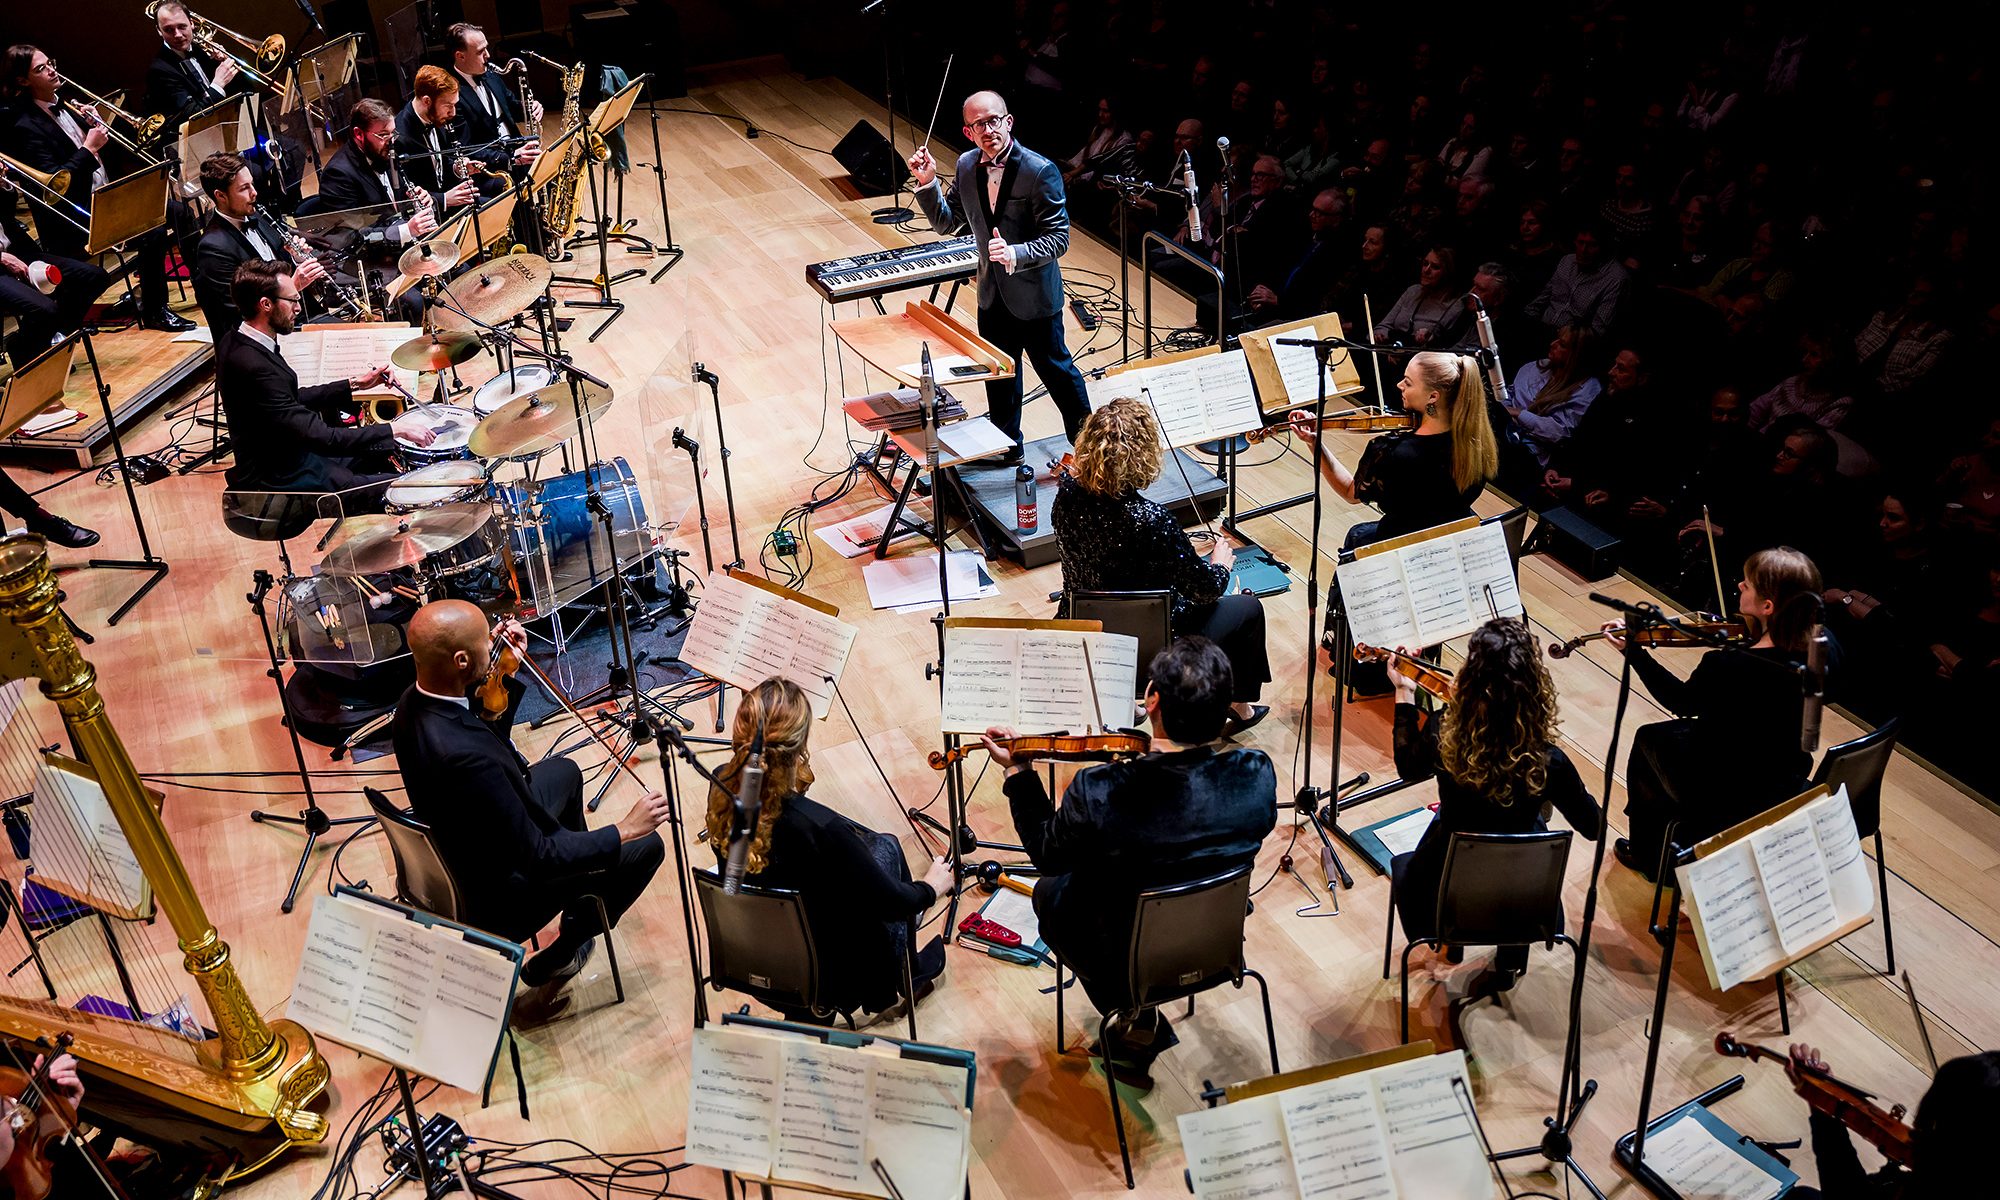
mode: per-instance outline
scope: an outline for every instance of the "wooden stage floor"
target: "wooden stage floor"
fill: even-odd
[[[661,280],[619,286],[629,310],[593,344],[583,340],[601,317],[585,310],[565,345],[618,389],[601,441],[633,462],[650,516],[700,559],[687,458],[670,444],[675,426],[713,447],[707,392],[689,382],[695,360],[720,373],[746,557],[824,471],[840,471],[861,431],[843,425],[837,399],[882,386],[825,328],[833,315],[801,279],[804,264],[907,241],[869,218],[832,159],[706,116],[661,116],[674,232],[688,257]],[[88,652],[142,772],[285,771],[290,760],[244,594],[263,547],[229,537],[217,520],[221,476],[204,472],[142,489],[147,522],[173,573],[119,628],[102,624],[138,577],[83,567],[84,552],[58,552],[72,615],[101,638]],[[503,1066],[492,1106],[447,1088],[427,1102],[484,1138],[570,1137],[607,1153],[677,1148],[682,1141],[690,1023],[689,981],[676,888],[660,878],[617,933],[629,1000],[613,1008],[608,978],[581,987],[572,1014],[521,1038],[535,1121],[519,1120]],[[977,1197],[1123,1193],[1102,1079],[1082,1053],[1056,1054],[1046,973],[955,950],[941,987],[919,1010],[925,1039],[972,1049],[980,1061],[971,1188]],[[1897,957],[1920,986],[1940,1058],[1999,1043],[2000,816],[1913,760],[1898,756],[1885,800]],[[848,702],[812,732],[818,797],[920,850],[897,809],[931,800],[939,781],[923,760],[937,736],[929,617],[869,611],[858,560],[841,560],[820,545],[807,587],[862,628],[846,677]],[[1308,898],[1293,878],[1271,881],[1248,924],[1247,960],[1271,981],[1283,1064],[1302,1068],[1397,1041],[1397,985],[1380,977],[1388,884],[1362,866],[1336,920],[1294,916]],[[306,915],[277,912],[299,840],[245,816],[259,797],[169,784],[166,818],[254,999],[279,1013],[297,963]],[[1612,1143],[1633,1121],[1659,951],[1645,928],[1651,889],[1608,862],[1585,991],[1584,1067],[1601,1088],[1578,1132],[1580,1161],[1615,1196],[1642,1192],[1612,1162]],[[1925,1084],[1917,1032],[1898,988],[1874,972],[1883,954],[1880,922],[1799,966],[1791,1003],[1795,1038],[1822,1046],[1841,1074],[1913,1107]],[[1536,953],[1534,967],[1502,1005],[1480,1004],[1465,1019],[1478,1103],[1496,1147],[1533,1144],[1552,1108],[1570,973],[1564,956]],[[1126,1109],[1143,1194],[1185,1195],[1175,1116],[1196,1107],[1201,1086],[1262,1075],[1263,1033],[1254,993],[1212,992],[1155,1070],[1159,1086]],[[1670,1105],[1737,1072],[1709,1048],[1717,1029],[1770,1045],[1784,1042],[1770,984],[1713,993],[1685,936],[1666,1018],[1658,1097]],[[1252,532],[1296,573],[1291,591],[1268,601],[1274,647],[1273,715],[1247,738],[1273,756],[1287,797],[1302,778],[1298,724],[1308,673],[1306,508],[1255,521]],[[822,148],[877,108],[842,86],[761,64],[707,76],[683,105],[746,116],[762,129]],[[1596,790],[1609,733],[1618,662],[1601,645],[1551,666],[1561,689],[1564,743]],[[1546,559],[1529,558],[1522,579],[1528,613],[1542,636],[1562,639],[1599,622],[1587,585]],[[1806,1115],[1777,1070],[1752,1067],[1747,1088],[1723,1107],[1735,1127],[1768,1139],[1802,1136]],[[47,497],[54,510],[105,531],[104,554],[136,553],[122,494],[84,477]],[[1445,1010],[1484,959],[1453,967],[1420,951],[1413,960],[1416,1035],[1446,1039]],[[1389,705],[1376,700],[1349,708],[1341,770],[1389,778]],[[984,616],[1046,616],[1060,570],[997,564],[1000,595],[973,608]],[[1307,462],[1280,439],[1265,444],[1241,479],[1244,505],[1291,495],[1309,484]],[[384,1078],[382,1065],[330,1044],[336,1130]],[[240,1190],[245,1197],[306,1196],[326,1175],[328,1154],[306,1150]],[[1072,287],[1101,290],[1118,272],[1113,252],[1080,235],[1064,263]],[[1012,840],[997,772],[978,772],[970,820],[984,837]],[[360,767],[312,756],[329,809],[362,812]],[[388,889],[392,868],[380,836],[365,836],[343,855],[345,874]],[[1330,496],[1318,551],[1322,578],[1355,511]],[[1086,369],[1117,357],[1115,324],[1086,335],[1070,321]],[[1349,814],[1357,826],[1431,799],[1424,786]],[[1571,922],[1581,913],[1591,847],[1579,841],[1568,872]],[[651,179],[635,174],[625,196],[646,231],[656,230]],[[1309,752],[1313,782],[1328,781],[1329,723],[1322,707]],[[1258,880],[1274,873],[1295,832],[1284,818],[1259,857]],[[814,519],[828,524],[884,503],[860,488]],[[720,1194],[715,1173],[695,1168],[675,1176],[678,1193]],[[157,415],[129,436],[130,447],[153,450],[170,437]],[[182,781],[250,790],[294,787],[281,777]],[[1295,846],[1313,890],[1323,892],[1310,831]],[[727,544],[717,477],[706,488],[718,549]],[[1030,437],[1060,429],[1051,405],[1029,407]],[[363,1187],[383,1178],[372,1146],[357,1161]],[[54,716],[37,698],[29,711],[48,743]],[[1825,742],[1854,736],[1852,723],[1829,714]],[[632,797],[619,782],[602,815],[614,820]],[[1627,728],[1663,714],[1640,694]],[[1155,324],[1185,324],[1189,307],[1176,298]],[[562,732],[555,725],[526,741],[531,754]],[[1089,1040],[1073,1015],[1067,1044]],[[526,1184],[520,1195],[570,1194]],[[888,770],[892,797],[866,751]]]

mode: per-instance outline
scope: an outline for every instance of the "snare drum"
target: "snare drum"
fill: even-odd
[[[427,422],[436,436],[430,446],[418,447],[397,439],[396,455],[407,471],[436,463],[472,458],[468,445],[469,438],[479,419],[475,413],[463,407],[432,405],[430,416],[419,410],[412,410],[417,417]]]
[[[387,511],[399,513],[479,499],[487,486],[486,469],[479,461],[467,459],[433,463],[402,475],[388,486],[384,500]]]
[[[486,416],[515,399],[546,386],[555,380],[555,372],[546,365],[538,363],[521,364],[490,379],[475,389],[473,396],[473,410],[480,417]]]
[[[469,601],[491,614],[510,607],[514,600],[510,569],[503,546],[507,528],[499,515],[489,512],[485,520],[475,531],[453,546],[427,555],[416,569],[425,599],[451,598]]]

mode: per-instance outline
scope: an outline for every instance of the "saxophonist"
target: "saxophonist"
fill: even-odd
[[[469,151],[469,155],[493,171],[508,172],[522,178],[541,153],[539,137],[543,112],[530,94],[525,113],[506,76],[491,66],[491,53],[486,35],[480,27],[461,21],[450,26],[446,41],[452,52],[452,71],[460,85],[456,119],[460,144],[487,148]],[[531,139],[514,150],[494,144],[504,137]]]
[[[453,164],[463,156],[456,120],[460,96],[460,83],[452,73],[431,64],[418,69],[413,83],[411,99],[396,116],[394,153],[402,166],[404,178],[435,194],[450,192],[457,184]],[[481,176],[474,182],[480,195],[494,195],[506,185],[492,176]]]

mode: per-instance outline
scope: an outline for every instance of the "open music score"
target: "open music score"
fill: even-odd
[[[415,919],[415,910],[344,890],[316,898],[286,1016],[312,1031],[416,1073],[468,1091],[479,1092],[489,1079],[509,1014],[522,953],[520,946],[432,918]]]
[[[300,388],[351,379],[371,368],[389,363],[392,350],[420,335],[421,329],[401,322],[305,326],[278,338],[279,352],[297,375]],[[419,372],[394,366],[393,373],[407,391],[416,392]],[[384,384],[356,393],[360,395],[391,395],[395,391]]]
[[[90,766],[54,753],[45,753],[34,774],[36,882],[124,920],[151,919],[152,887]]]
[[[1179,1122],[1194,1192],[1200,1200],[1255,1196],[1316,1200],[1346,1200],[1363,1197],[1391,1200],[1490,1200],[1495,1186],[1473,1118],[1464,1052],[1456,1051],[1411,1057],[1369,1069],[1259,1093],[1218,1107],[1180,1115]]]
[[[1177,448],[1230,437],[1264,425],[1248,363],[1242,350],[1218,353],[1212,348],[1159,356],[1107,372],[1103,377],[1087,380],[1088,401],[1093,411],[1121,396],[1145,401],[1149,393],[1165,446]]]
[[[1678,875],[1711,984],[1721,990],[1772,975],[1790,963],[1868,923],[1875,907],[1874,877],[1863,853],[1844,785],[1833,793],[1819,787],[1697,847],[1695,860],[1678,867]]]
[[[1474,517],[1358,549],[1352,561],[1339,563],[1335,575],[1355,643],[1390,648],[1434,645],[1477,629],[1494,615],[1519,616],[1523,609],[1503,528],[1498,522],[1482,524]]]
[[[708,1026],[694,1031],[685,1160],[750,1176],[854,1195],[889,1196],[871,1165],[879,1158],[905,1200],[955,1200],[963,1194],[971,1150],[966,1068],[735,1027]]]
[[[942,733],[978,735],[995,726],[1008,726],[1025,733],[1080,732],[1103,724],[1117,730],[1132,724],[1138,665],[1137,639],[1128,635],[1103,633],[1098,622],[1029,620],[998,618],[950,618],[946,624],[944,687],[941,710]],[[1094,677],[1097,697],[1093,704],[1088,683]]]
[[[1337,314],[1329,312],[1315,317],[1245,332],[1239,339],[1269,422],[1272,413],[1315,404],[1319,398],[1319,358],[1313,348],[1278,344],[1280,340],[1318,340],[1323,330],[1337,337],[1344,329]],[[1340,401],[1364,390],[1354,355],[1348,350],[1337,350],[1328,358],[1326,392],[1329,401]]]
[[[709,676],[746,691],[774,676],[790,680],[808,695],[815,719],[825,719],[858,630],[838,619],[838,608],[745,573],[710,573],[692,625],[680,653],[682,661]]]

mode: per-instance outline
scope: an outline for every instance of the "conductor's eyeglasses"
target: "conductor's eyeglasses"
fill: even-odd
[[[1000,129],[1004,123],[1010,119],[1011,115],[1004,113],[979,119],[968,124],[968,128],[984,132]]]

